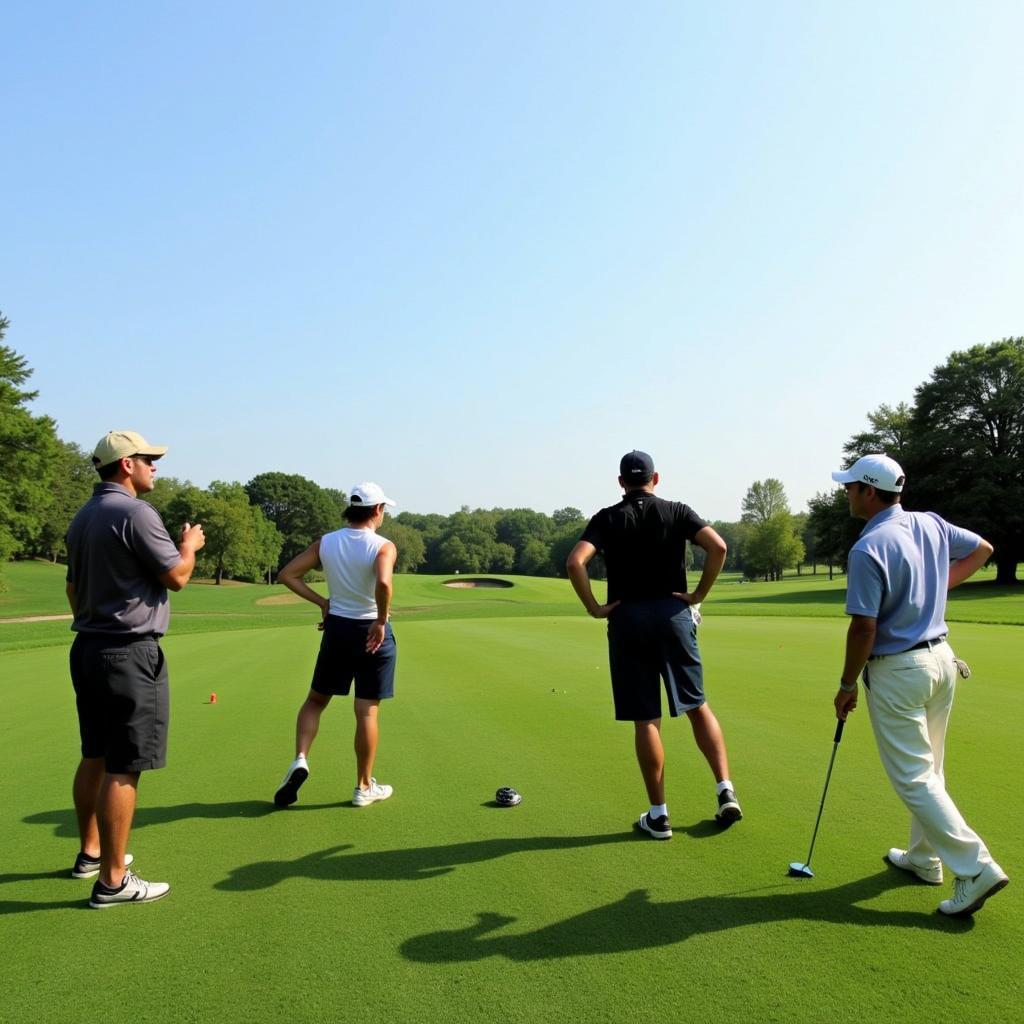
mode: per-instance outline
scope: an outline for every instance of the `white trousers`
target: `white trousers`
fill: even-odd
[[[926,868],[941,860],[957,877],[973,877],[992,859],[983,841],[967,824],[945,789],[943,766],[945,736],[953,702],[957,675],[952,648],[945,641],[932,647],[870,660],[865,671],[869,712],[882,763],[896,793],[912,814],[908,852],[912,864]]]

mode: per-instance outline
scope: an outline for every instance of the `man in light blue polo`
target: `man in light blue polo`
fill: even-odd
[[[978,535],[948,523],[935,514],[904,511],[899,500],[906,477],[898,463],[882,454],[866,455],[848,469],[832,473],[832,478],[845,486],[852,516],[868,522],[849,555],[846,612],[851,616],[842,675],[834,703],[839,720],[857,707],[858,678],[863,673],[871,722],[883,765],[895,790],[912,815],[909,848],[890,848],[886,860],[929,884],[941,885],[943,863],[956,874],[954,896],[939,903],[939,912],[952,916],[970,916],[1008,883],[1008,877],[993,860],[981,838],[969,827],[946,791],[943,770],[944,743],[959,668],[968,673],[946,641],[947,628],[944,617],[947,590],[963,582],[985,564],[994,552],[991,544]]]

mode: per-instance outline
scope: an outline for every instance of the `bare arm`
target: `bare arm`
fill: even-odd
[[[978,547],[969,555],[952,563],[949,570],[948,589],[952,589],[968,579],[987,563],[994,551],[993,545],[983,538]]]
[[[834,702],[837,718],[845,721],[848,713],[856,708],[858,695],[858,680],[874,646],[877,628],[877,620],[873,617],[852,615],[847,634],[844,666],[841,677],[841,684],[854,687],[851,691],[845,692],[841,689],[837,692]]]
[[[382,644],[385,638],[393,591],[393,573],[397,555],[397,549],[393,543],[387,542],[380,550],[375,560],[375,599],[377,606],[377,619],[373,624],[368,635],[366,648],[368,653],[375,653]]]
[[[198,524],[192,525],[186,522],[182,529],[179,551],[181,558],[180,563],[158,576],[159,580],[170,590],[176,592],[182,590],[191,578],[195,565],[195,553],[205,545],[205,537],[202,526]]]
[[[573,588],[590,616],[597,618],[605,618],[619,605],[618,601],[608,604],[600,604],[594,596],[589,576],[587,572],[587,566],[597,552],[596,546],[586,541],[579,541],[574,547],[567,558],[566,569]]]
[[[686,594],[674,594],[690,605],[701,603],[706,597],[725,564],[727,552],[727,545],[723,538],[710,526],[705,526],[694,536],[694,542],[705,551],[706,555],[701,578],[696,589]]]
[[[329,599],[316,592],[304,581],[303,576],[310,571],[321,568],[320,553],[320,538],[287,563],[278,574],[278,581],[302,598],[319,607],[323,618],[327,615],[330,605]]]

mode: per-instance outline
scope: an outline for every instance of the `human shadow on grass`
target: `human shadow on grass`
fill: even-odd
[[[87,908],[84,896],[74,900],[42,901],[0,899],[0,916],[7,914],[65,909],[76,909]],[[48,871],[32,872],[10,872],[0,874],[0,886],[11,884],[56,879],[71,881],[69,868]],[[74,887],[81,888],[81,881],[74,880]],[[86,897],[92,886],[87,886],[85,890]]]
[[[494,934],[517,919],[497,912],[479,912],[476,923],[462,929],[432,932],[405,940],[399,951],[409,960],[431,964],[481,960],[498,955],[517,962],[636,951],[681,943],[690,937],[742,927],[795,920],[846,925],[898,927],[961,933],[973,927],[973,920],[946,918],[934,912],[885,911],[857,905],[905,883],[885,870],[869,877],[829,889],[806,889],[796,879],[781,892],[776,884],[748,893],[697,896],[677,901],[652,902],[646,890],[634,890],[618,901],[522,934]]]
[[[205,803],[195,802],[161,807],[139,806],[136,811],[133,823],[133,830],[152,825],[165,824],[188,819],[258,819],[279,811],[270,801],[249,800],[218,803]],[[53,825],[57,837],[78,838],[78,828],[73,808],[67,808],[37,813],[22,819],[27,824]],[[322,804],[306,804],[288,809],[289,813],[320,810],[350,806],[350,802],[335,802]]]
[[[227,877],[214,885],[218,890],[243,891],[268,888],[293,877],[333,882],[356,881],[396,881],[429,879],[452,872],[459,865],[477,863],[512,854],[573,849],[636,841],[632,833],[607,834],[571,837],[533,837],[499,838],[437,846],[348,853],[353,844],[338,845],[292,860],[258,862],[232,869]]]

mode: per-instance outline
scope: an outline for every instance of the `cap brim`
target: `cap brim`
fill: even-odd
[[[836,482],[843,484],[857,482],[858,478],[850,473],[847,469],[842,471],[833,471],[831,474],[832,479]]]
[[[151,445],[141,449],[134,454],[149,456],[155,458],[159,458],[166,454],[168,450],[168,446],[153,446]]]

